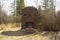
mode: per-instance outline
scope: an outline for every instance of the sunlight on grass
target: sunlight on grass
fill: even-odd
[[[21,29],[21,24],[19,23],[15,24],[17,23],[9,23],[7,24],[1,24],[0,27],[0,40],[55,40],[55,33],[53,32],[45,32],[45,31],[40,33],[39,31],[39,33],[35,33],[27,35],[17,36],[12,36],[2,35],[1,32],[7,31],[16,31]],[[59,35],[57,35],[57,39],[59,40],[60,38],[60,32],[58,33]],[[20,34],[19,31],[18,34]],[[15,33],[16,33],[17,32],[15,32]]]
[[[36,35],[32,34],[31,35],[19,36],[18,37],[14,36],[0,36],[0,40],[48,40],[49,38],[50,37],[39,35],[41,34],[34,34]]]
[[[7,31],[15,29],[20,29],[21,28],[21,24],[19,23],[15,24],[17,23],[9,23],[7,24],[0,24],[0,30],[6,30],[4,31],[9,30]]]

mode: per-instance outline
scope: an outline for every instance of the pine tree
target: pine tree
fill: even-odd
[[[20,0],[20,15],[22,12],[23,7],[24,9],[24,0]]]

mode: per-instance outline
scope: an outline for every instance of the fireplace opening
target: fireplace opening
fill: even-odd
[[[34,22],[26,22],[25,25],[26,28],[34,28]]]

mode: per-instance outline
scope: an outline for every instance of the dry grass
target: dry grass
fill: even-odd
[[[3,35],[0,33],[0,40],[56,40],[57,39],[57,40],[60,40],[60,32],[58,32],[58,34],[56,35],[56,33],[55,32],[47,32],[47,31],[43,31],[38,33],[30,34],[29,35],[22,35],[22,36],[7,36],[7,35]],[[16,27],[16,23],[11,24],[10,22],[9,24],[2,24],[0,25],[0,32],[1,32],[1,31],[4,32],[4,31],[16,31],[19,30],[21,28],[21,25],[18,23]],[[3,30],[3,31],[2,31]]]
[[[17,23],[9,23],[7,24],[0,24],[0,32],[1,30],[6,31],[15,31],[21,28],[21,24],[19,23],[15,24]]]
[[[43,33],[36,34],[32,34],[20,36],[12,36],[0,35],[0,40],[57,40],[55,39],[60,40],[60,34],[57,35],[57,37],[55,37],[55,33],[54,32],[50,32],[49,34],[46,32],[41,32]],[[45,36],[45,34],[46,34],[46,35]]]
[[[0,39],[3,40],[47,40],[51,37],[46,36],[42,36],[38,34],[35,35],[33,34],[30,35],[22,36],[15,37],[17,36],[10,37],[12,36],[0,36]]]

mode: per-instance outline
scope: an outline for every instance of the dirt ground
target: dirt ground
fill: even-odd
[[[4,27],[3,31],[1,28],[0,31],[0,40],[60,40],[60,30],[59,32],[55,32],[49,31],[51,32],[47,31],[43,31],[37,32],[30,34],[25,33],[24,31],[20,30],[20,27],[11,28],[9,27]]]
[[[0,40],[60,40],[60,32],[56,33],[57,32],[53,32],[43,31],[36,33],[31,34],[27,34],[21,31],[22,30],[18,30],[16,31],[4,31],[0,33]]]

